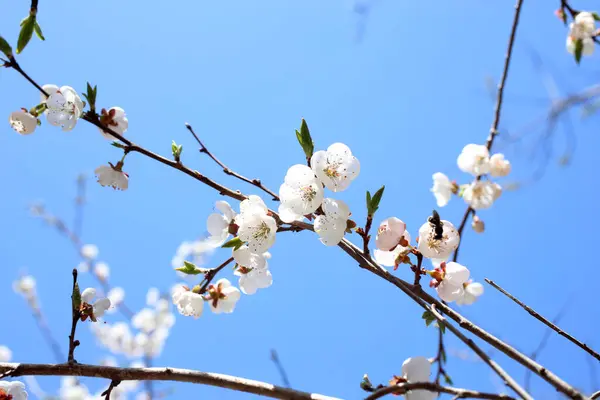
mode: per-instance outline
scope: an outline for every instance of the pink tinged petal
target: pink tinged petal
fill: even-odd
[[[446,265],[445,276],[444,281],[447,281],[456,286],[461,286],[468,281],[471,272],[467,268],[456,262],[447,262]]]
[[[462,285],[458,286],[454,285],[445,279],[444,279],[436,289],[440,298],[447,302],[452,302],[457,300],[461,298],[464,294],[464,289]]]
[[[90,304],[95,296],[96,296],[96,289],[92,288],[87,288],[81,293],[81,297],[82,301],[87,303]]]
[[[402,374],[404,378],[411,382],[425,382],[429,381],[429,377],[431,373],[431,364],[427,358],[420,356],[417,357],[409,358],[402,363]]]

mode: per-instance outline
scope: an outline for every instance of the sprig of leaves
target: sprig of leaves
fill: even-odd
[[[366,203],[368,214],[371,218],[373,216],[378,209],[381,200],[384,192],[385,186],[382,186],[379,190],[378,189],[372,197],[371,194],[368,190],[366,193]]]
[[[314,143],[310,134],[310,132],[306,122],[303,118],[302,120],[300,130],[295,130],[297,139],[303,150],[305,154],[307,161],[312,157],[314,150]]]

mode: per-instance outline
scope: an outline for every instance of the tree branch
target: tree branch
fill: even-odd
[[[273,348],[271,351],[271,359],[276,366],[279,372],[281,377],[284,384],[287,388],[291,388],[291,385],[286,372],[279,358],[277,351]]]
[[[76,293],[79,293],[79,290],[77,280],[77,269],[73,269],[72,273],[73,277],[73,285],[71,298],[72,300],[72,320],[71,329],[69,337],[69,347],[68,358],[67,362],[70,364],[77,363],[74,357],[74,352],[76,347],[80,344],[78,340],[75,340],[75,336],[77,324],[80,318],[80,310],[75,307],[75,301],[74,297]]]
[[[505,290],[493,281],[489,279],[485,278],[486,282],[519,305],[525,310],[532,316],[553,330],[591,355],[595,358],[600,361],[600,355],[592,349],[586,344],[580,341],[554,324],[550,321],[542,316],[533,309],[525,304]]]
[[[280,201],[279,196],[262,184],[261,179],[249,179],[234,171],[229,168],[223,163],[212,153],[211,153],[199,138],[194,131],[192,127],[188,122],[185,125],[190,132],[201,147],[199,151],[206,154],[208,156],[223,169],[223,172],[228,175],[236,177],[236,178],[255,186],[267,193],[271,196],[273,201]]]
[[[389,394],[401,395],[413,390],[424,390],[432,392],[452,394],[457,396],[457,398],[491,399],[496,400],[515,400],[514,398],[503,394],[493,394],[458,388],[442,386],[432,382],[418,382],[414,383],[405,383],[381,388],[364,399],[367,400],[375,400],[383,397]]]
[[[32,364],[0,363],[0,374],[5,374],[12,377],[34,375],[39,376],[79,376],[105,378],[114,381],[144,380],[185,382],[219,387],[273,398],[301,400],[341,400],[332,397],[290,389],[263,382],[221,374],[174,368],[124,368],[78,364]]]
[[[231,257],[217,267],[209,270],[206,274],[205,276],[203,285],[201,286],[199,294],[204,294],[206,291],[211,282],[221,270],[235,260]]]
[[[106,391],[102,392],[101,395],[105,397],[105,400],[109,400],[112,392],[114,388],[120,384],[120,381],[118,380],[111,380],[111,382],[109,386]]]

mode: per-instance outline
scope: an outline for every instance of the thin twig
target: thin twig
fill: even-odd
[[[279,372],[281,377],[284,384],[287,388],[291,388],[291,384],[290,383],[286,372],[278,356],[278,354],[276,350],[275,349],[271,349],[271,359],[276,366]]]
[[[366,221],[364,231],[362,235],[363,241],[363,252],[366,256],[370,254],[369,247],[370,236],[369,233],[372,226],[373,219],[373,215],[368,215],[366,219]]]
[[[31,375],[42,376],[83,376],[109,379],[115,381],[147,380],[158,381],[170,381],[194,383],[224,388],[273,398],[303,400],[340,400],[333,397],[290,389],[268,383],[228,375],[175,368],[124,368],[78,364],[32,364],[0,363],[0,373],[15,377]]]
[[[101,393],[101,396],[105,396],[105,400],[109,400],[113,389],[121,383],[119,380],[111,380],[111,382],[109,386],[105,391]]]
[[[440,326],[438,332],[438,350],[436,359],[437,359],[438,368],[436,374],[435,383],[438,384],[442,375],[446,376],[446,372],[443,365],[445,361],[446,355],[444,343],[444,333]]]
[[[600,355],[592,349],[586,344],[582,342],[560,328],[528,306],[505,290],[493,281],[486,278],[485,281],[506,296],[512,300],[528,312],[532,316],[547,326],[591,355],[595,358],[600,361]]]
[[[376,391],[364,399],[367,400],[375,400],[383,397],[389,394],[401,395],[413,390],[424,390],[437,393],[444,393],[456,395],[456,398],[492,399],[497,400],[516,400],[508,395],[487,393],[464,389],[442,386],[432,382],[416,382],[414,383],[403,383],[396,385],[385,387]]]
[[[598,392],[593,393],[590,397],[591,400],[594,400],[600,398],[600,391],[596,391]]]
[[[519,21],[523,0],[517,0],[515,7],[515,12],[507,48],[502,75],[498,88],[495,108],[494,117],[486,144],[487,149],[491,150],[495,137],[499,134],[498,130],[500,122],[501,113],[503,102],[504,90],[508,75],[516,33]],[[475,211],[469,206],[466,211],[459,227],[459,233],[461,236],[470,214]],[[454,253],[453,259],[456,263],[460,246],[462,239]],[[478,176],[475,180],[480,180],[482,176]]]
[[[213,154],[207,148],[194,131],[192,127],[189,123],[186,123],[185,126],[191,133],[195,139],[201,147],[199,151],[207,155],[216,163],[222,168],[224,173],[234,177],[250,184],[262,190],[272,196],[272,201],[280,201],[279,196],[262,184],[261,179],[250,179],[230,169]]]
[[[80,344],[78,340],[75,339],[75,336],[77,324],[80,318],[80,310],[75,307],[75,294],[79,292],[78,284],[77,279],[78,274],[77,269],[73,269],[72,273],[73,277],[73,283],[71,299],[72,299],[72,320],[71,329],[69,337],[69,347],[68,358],[67,362],[70,364],[78,363],[74,358],[74,352],[76,347]]]
[[[235,258],[231,257],[230,258],[223,262],[222,264],[215,268],[209,270],[206,274],[203,281],[204,282],[200,289],[199,294],[204,294],[206,291],[208,287],[219,272],[234,260],[234,259]]]
[[[150,380],[144,380],[144,385],[147,397],[148,400],[153,400],[154,396],[153,382]],[[148,368],[152,367],[152,359],[149,355],[145,354],[144,359],[145,367]]]

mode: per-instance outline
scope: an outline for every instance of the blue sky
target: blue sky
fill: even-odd
[[[277,190],[289,166],[304,161],[293,131],[305,117],[319,150],[339,140],[349,145],[363,166],[359,178],[338,197],[348,202],[357,221],[365,221],[364,192],[387,186],[376,220],[397,215],[414,234],[436,204],[429,191],[432,173],[441,171],[462,183],[469,180],[454,163],[464,144],[485,142],[494,108],[485,80],[499,79],[513,11],[512,3],[468,0],[407,2],[373,1],[361,41],[355,40],[359,19],[350,0],[184,2],[167,3],[42,1],[38,17],[47,40],[43,43],[34,38],[18,61],[38,82],[71,86],[82,92],[87,81],[98,85],[98,106],[122,106],[129,116],[128,138],[156,152],[169,156],[171,139],[184,145],[183,162],[232,188],[258,194],[255,189],[223,175],[209,159],[200,155],[183,122],[190,122],[210,149],[232,168]],[[70,271],[79,260],[67,241],[27,213],[27,204],[40,199],[57,215],[72,220],[76,176],[83,171],[90,177],[83,233],[85,242],[98,244],[101,259],[111,265],[111,283],[127,288],[126,303],[135,309],[142,308],[148,287],[169,288],[177,279],[169,264],[178,244],[205,234],[205,221],[219,195],[188,177],[134,153],[127,159],[125,169],[130,175],[130,190],[120,193],[98,186],[91,175],[98,165],[120,159],[120,151],[108,145],[95,128],[82,122],[68,134],[45,123],[32,136],[20,137],[6,124],[0,137],[0,179],[5,183],[0,208],[0,264],[5,272],[0,295],[0,316],[5,322],[0,341],[12,348],[17,362],[53,362],[23,301],[11,291],[11,282],[23,268],[37,278],[44,311],[65,351],[69,326]],[[294,387],[344,398],[361,398],[360,379],[365,372],[378,384],[399,373],[404,358],[419,355],[435,357],[437,330],[423,326],[420,309],[392,286],[361,270],[337,248],[325,248],[312,234],[279,234],[271,262],[274,286],[253,296],[244,296],[231,316],[206,314],[199,319],[178,318],[162,356],[154,363],[237,375],[280,384],[279,374],[268,357],[271,348],[277,349]],[[506,192],[493,208],[480,214],[488,230],[481,236],[467,229],[459,258],[478,282],[490,277],[551,319],[571,298],[562,326],[577,337],[598,347],[594,249],[597,245],[598,192],[592,167],[600,139],[595,133],[597,117],[582,121],[576,111],[571,116],[578,146],[569,168],[555,162],[566,145],[563,125],[549,141],[556,152],[540,181],[514,192]],[[536,52],[564,95],[596,82],[598,54],[577,67],[564,48],[566,29],[552,14],[559,1],[525,2],[508,83],[501,127],[514,133],[542,114],[550,102],[541,75],[531,64],[532,53]],[[526,353],[535,349],[545,330],[543,326],[487,285],[484,297],[461,313]],[[597,368],[590,370],[588,355],[554,335],[539,360],[560,376],[589,393],[598,377]],[[448,336],[450,374],[457,386],[493,391],[502,387],[485,365],[451,355],[466,350],[463,344]],[[500,138],[497,146],[514,162],[511,180],[526,181],[539,164],[531,152],[545,125],[541,122],[526,131],[526,140],[512,144]],[[0,70],[0,109],[4,113],[35,105],[39,94],[12,70]],[[248,399],[256,397],[204,386],[160,384],[160,388],[175,387],[174,398],[196,395],[218,399]],[[7,3],[0,17],[3,36],[15,43],[20,20],[28,11],[27,1]],[[104,356],[87,328],[81,329],[77,359],[92,364]],[[459,198],[440,211],[442,217],[458,223],[466,206]],[[493,357],[520,381],[525,370],[495,351]],[[534,379],[534,398],[554,398],[554,390]],[[58,379],[41,379],[45,391],[56,391]],[[227,254],[218,252],[208,265],[218,266]],[[593,7],[593,1],[580,1],[576,8]],[[82,277],[82,287],[95,283],[89,276]],[[92,381],[89,387],[98,388],[108,382]],[[409,271],[398,270],[397,275],[410,279]]]

